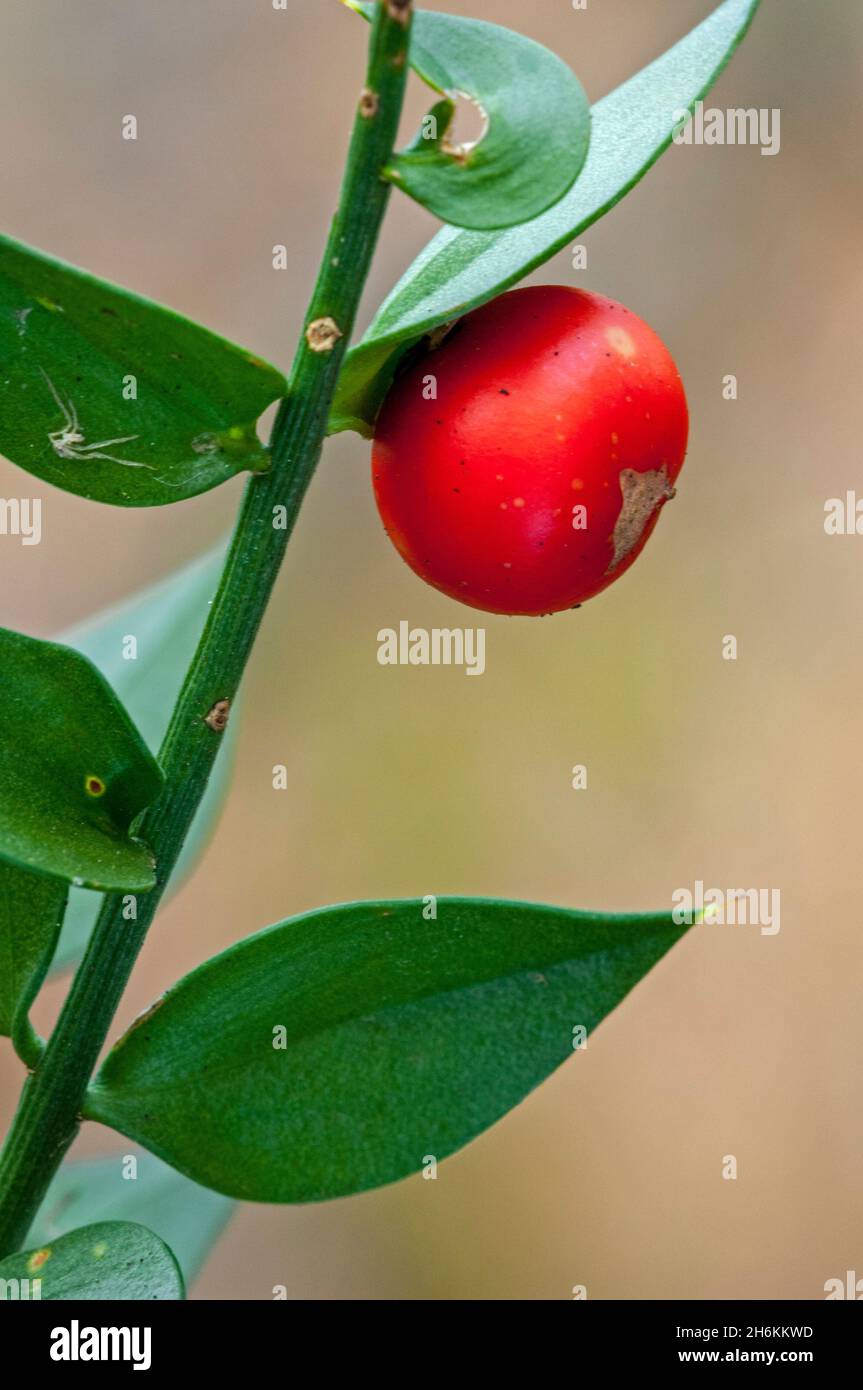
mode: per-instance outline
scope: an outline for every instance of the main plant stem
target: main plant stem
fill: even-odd
[[[205,789],[221,741],[224,717],[235,697],[303,499],[320,456],[336,382],[388,200],[389,188],[380,175],[394,147],[405,87],[411,0],[379,0],[371,35],[366,85],[356,117],[340,199],[271,442],[271,468],[248,483],[214,602],[158,756],[166,778],[164,792],[143,817],[135,832],[154,849],[158,886],[137,902],[137,920],[126,920],[121,894],[107,897],[53,1033],[25,1087],[0,1159],[0,1256],[20,1248],[50,1182],[79,1128],[88,1083],[145,937]],[[329,90],[323,58],[321,91]]]

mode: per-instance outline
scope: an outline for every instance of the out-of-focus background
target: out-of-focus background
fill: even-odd
[[[822,1298],[825,1280],[863,1269],[860,842],[863,538],[824,534],[824,501],[863,487],[860,441],[861,202],[860,173],[863,12],[858,0],[764,0],[761,16],[707,104],[781,108],[781,154],[765,159],[756,148],[674,148],[624,202],[585,236],[589,269],[575,272],[566,250],[533,278],[603,290],[644,316],[670,344],[687,386],[694,427],[677,498],[633,572],[580,611],[540,621],[487,617],[487,673],[378,666],[376,632],[405,618],[423,627],[473,624],[472,615],[415,580],[384,537],[371,498],[368,445],[353,434],[332,439],[310,493],[249,676],[232,797],[202,868],[154,927],[118,1020],[118,1029],[179,975],[243,935],[309,906],[377,895],[484,893],[600,909],[656,908],[691,884],[781,889],[781,931],[703,926],[677,947],[602,1026],[589,1046],[492,1131],[440,1167],[439,1176],[316,1207],[241,1207],[192,1295],[254,1300],[285,1284],[290,1298],[568,1298],[579,1283],[595,1298]],[[335,0],[182,0],[5,0],[0,16],[3,230],[155,298],[287,366],[333,206],[364,60],[366,27]],[[158,511],[107,509],[46,487],[0,462],[0,496],[43,496],[43,544],[0,538],[1,623],[47,636],[195,557],[230,526],[241,484]],[[441,0],[435,7],[512,26],[559,51],[595,100],[667,47],[712,10],[711,0],[590,0],[584,12],[564,0]],[[426,212],[396,194],[366,299],[363,322],[435,228]],[[3,1120],[10,1116],[22,1071],[6,1045],[0,1056]],[[128,1144],[90,1125],[75,1153],[124,1152]],[[429,102],[414,78],[405,135]],[[55,984],[38,1006],[45,1027],[63,995]],[[138,116],[137,143],[119,138],[123,114]],[[571,790],[573,764],[589,767],[589,790]],[[272,764],[287,764],[289,790],[272,790]],[[289,270],[272,270],[273,244],[288,246]],[[739,400],[723,401],[722,378],[738,376]],[[722,660],[725,635],[737,636],[738,660]],[[737,1157],[738,1180],[722,1179],[724,1156]]]

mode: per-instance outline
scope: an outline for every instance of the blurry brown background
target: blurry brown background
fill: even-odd
[[[197,1297],[266,1298],[282,1283],[292,1298],[568,1298],[575,1283],[601,1298],[822,1298],[824,1280],[863,1268],[860,1006],[860,720],[863,539],[824,535],[823,501],[863,485],[860,448],[861,73],[863,10],[858,0],[766,0],[753,31],[707,104],[782,108],[782,152],[771,160],[752,148],[675,148],[624,203],[586,235],[590,271],[574,272],[567,251],[533,277],[607,291],[652,322],[676,355],[689,393],[694,432],[678,498],[631,575],[579,612],[543,621],[487,618],[487,674],[378,666],[376,632],[403,619],[425,626],[473,623],[471,615],[416,581],[385,540],[372,504],[366,443],[351,435],[331,440],[303,514],[250,675],[233,796],[202,870],[157,922],[123,1006],[119,1028],[181,973],[244,934],[314,904],[379,895],[479,893],[602,909],[659,907],[691,883],[781,888],[782,932],[705,926],[676,948],[589,1041],[591,1045],[492,1131],[441,1167],[436,1183],[415,1178],[358,1198],[303,1208],[242,1207],[193,1291]],[[3,230],[162,301],[287,366],[334,201],[364,57],[366,27],[334,0],[292,0],[282,13],[263,0],[5,0],[0,16]],[[42,546],[1,539],[2,624],[46,636],[195,556],[230,525],[240,485],[160,511],[109,510],[48,489],[0,462],[0,496],[43,495]],[[596,100],[709,13],[712,0],[592,0],[581,14],[566,0],[441,0],[437,7],[514,26],[561,52]],[[367,296],[363,321],[435,228],[424,211],[396,195]],[[10,1115],[22,1070],[2,1048],[3,1119]],[[75,1152],[103,1151],[121,1141],[91,1126]],[[570,790],[573,763],[589,765],[589,791]],[[405,133],[428,102],[415,80]],[[119,138],[124,113],[138,115],[138,143]],[[738,374],[740,401],[722,401],[722,376]],[[288,765],[290,790],[271,790],[273,763]],[[38,1008],[43,1027],[62,996],[55,985]],[[272,271],[271,247],[288,246],[289,272]],[[738,636],[739,660],[721,660],[724,634]],[[724,1154],[737,1155],[739,1180],[722,1181]]]

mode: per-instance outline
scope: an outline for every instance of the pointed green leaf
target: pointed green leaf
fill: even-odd
[[[522,903],[439,898],[436,921],[425,921],[422,900],[348,904],[305,914],[246,939],[187,976],[133,1025],[110,1053],[90,1092],[84,1113],[135,1139],[195,1180],[239,1198],[280,1202],[326,1199],[374,1187],[418,1170],[428,1153],[443,1159],[499,1119],[573,1052],[573,1027],[593,1029],[683,933],[668,914],[634,917],[602,916]]]
[[[33,475],[83,497],[124,506],[152,506],[175,502],[205,492],[245,470],[265,470],[270,458],[257,437],[255,422],[268,405],[285,392],[285,378],[268,364],[171,311],[8,238],[0,237],[0,452]]]
[[[216,590],[225,552],[221,546],[165,579],[62,634],[58,640],[87,656],[115,690],[153,754],[157,753]],[[194,869],[216,825],[230,782],[235,745],[240,725],[240,702],[226,730],[215,768],[167,890],[168,897],[180,887]],[[101,905],[102,897],[73,887],[53,965],[54,972],[74,967],[82,956]],[[135,638],[134,656],[130,656],[129,638]]]
[[[0,860],[84,886],[107,890],[148,891],[156,881],[150,849],[129,834],[132,821],[160,793],[162,775],[123,707],[103,677],[83,656],[67,648],[0,628],[0,830]]]
[[[184,1298],[183,1280],[175,1258],[163,1241],[143,1226],[127,1222],[104,1222],[80,1228],[48,1245],[0,1259],[0,1288],[5,1299],[78,1300],[180,1300]]]
[[[19,1055],[26,1057],[34,1051],[34,1036],[28,1022],[28,1012],[45,976],[54,951],[66,904],[68,885],[60,879],[43,877],[0,862],[0,1034],[12,1037]]]
[[[49,1188],[27,1243],[32,1246],[47,1246],[77,1226],[105,1220],[140,1222],[161,1238],[175,1255],[187,1285],[192,1282],[235,1208],[231,1200],[191,1182],[149,1153],[139,1152],[64,1163]]]
[[[368,434],[402,355],[431,331],[510,288],[596,222],[633,188],[670,144],[682,110],[691,109],[709,91],[748,29],[760,0],[726,0],[714,13],[673,48],[593,107],[590,147],[584,168],[573,188],[547,212],[520,226],[492,233],[444,228],[420,254],[385,301],[361,342],[348,354],[330,422],[331,433],[350,428]]]
[[[508,227],[536,216],[557,201],[575,181],[587,155],[591,111],[579,80],[559,57],[534,41],[496,24],[418,9],[413,20],[410,43],[410,64],[427,84],[448,99],[434,107],[412,147],[392,158],[384,176],[443,220],[461,227],[484,229]],[[456,95],[472,100],[483,120],[481,139],[463,147],[449,139]],[[351,7],[370,21],[375,8],[372,4],[346,0]]]

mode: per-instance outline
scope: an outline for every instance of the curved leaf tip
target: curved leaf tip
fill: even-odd
[[[418,9],[412,22],[409,63],[426,84],[444,97],[427,115],[413,144],[393,156],[383,175],[445,222],[461,227],[486,230],[507,227],[534,217],[557,201],[575,181],[586,159],[590,131],[590,108],[580,83],[563,60],[535,41],[494,23]],[[456,142],[451,133],[457,97],[470,102],[481,119],[481,133],[471,142]],[[356,0],[349,7],[370,21],[375,5]]]

